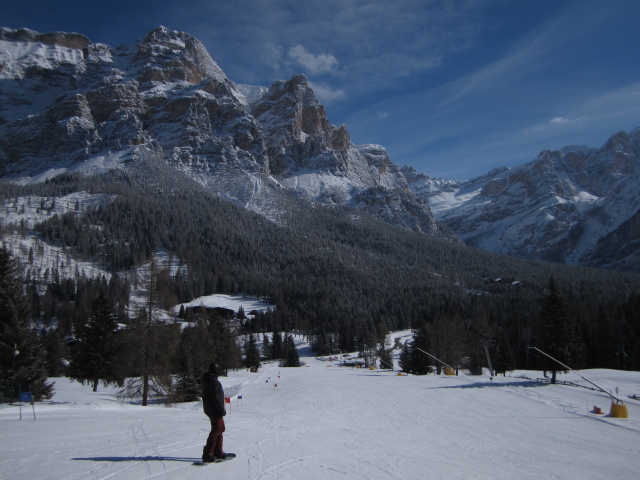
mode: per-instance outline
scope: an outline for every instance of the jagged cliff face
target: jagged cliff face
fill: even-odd
[[[640,128],[629,133],[621,132],[614,135],[599,149],[583,147],[569,147],[556,151],[543,151],[536,160],[513,169],[501,168],[467,182],[452,182],[436,181],[409,169],[405,173],[416,195],[429,200],[437,218],[450,228],[469,244],[487,250],[522,257],[574,264],[623,269],[640,272],[640,195]]]
[[[186,173],[225,197],[270,217],[280,208],[278,198],[287,192],[324,203],[349,205],[371,212],[390,222],[429,234],[451,236],[438,228],[427,203],[416,198],[408,189],[405,179],[380,146],[354,147],[345,128],[331,125],[303,75],[276,83],[254,99],[241,94],[249,90],[235,85],[210,56],[201,42],[187,34],[159,27],[135,44],[116,48],[91,42],[86,36],[73,33],[39,33],[28,30],[0,29],[0,175],[24,182],[69,170],[92,173],[134,162],[142,150]]]
[[[331,140],[332,134],[335,129],[327,120],[324,107],[316,101],[314,94],[308,85],[306,77],[299,75],[286,82],[284,81],[276,82],[261,99],[251,106],[251,113],[262,125],[266,140],[272,173],[282,176],[301,168],[332,167],[340,169],[342,163],[339,158],[349,146],[348,135],[346,143],[334,149]],[[326,155],[324,161],[317,158]]]
[[[0,142],[4,174],[33,175],[53,164],[68,168],[92,156],[113,153],[140,146],[155,150],[179,167],[206,171],[214,164],[228,159],[246,160],[245,151],[253,152],[251,162],[259,166],[263,149],[260,141],[254,141],[260,127],[246,114],[242,98],[200,42],[186,34],[159,28],[152,31],[138,44],[116,49],[83,41],[81,50],[71,45],[64,34],[54,34],[62,42],[45,45],[39,42],[40,34],[26,36],[4,30],[4,54],[2,76],[4,108],[0,111],[2,127]]]
[[[639,271],[640,204],[639,189],[640,130],[616,134],[600,149],[577,147],[542,152],[536,160],[515,169],[499,168],[468,182],[435,180],[410,168],[398,168],[380,145],[353,146],[345,126],[333,126],[303,75],[274,83],[269,89],[235,85],[224,73],[199,41],[187,34],[159,27],[135,44],[113,48],[76,33],[48,33],[0,28],[0,177],[17,181],[38,181],[68,170],[94,174],[109,168],[128,168],[143,156],[178,170],[225,198],[277,221],[294,198],[331,205],[346,205],[369,213],[385,221],[430,235],[456,239],[450,230],[470,245],[495,252],[536,259]]]

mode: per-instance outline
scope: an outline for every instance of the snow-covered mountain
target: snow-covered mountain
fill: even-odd
[[[437,219],[449,227],[468,244],[490,251],[522,257],[574,264],[640,271],[640,127],[628,133],[622,132],[613,135],[600,149],[574,146],[555,151],[544,150],[534,161],[515,168],[499,168],[470,181],[458,182],[432,179],[409,168],[402,169],[414,193],[429,201]]]
[[[80,33],[40,33],[25,29],[0,28],[0,176],[20,182],[35,182],[69,170],[90,174],[134,164],[141,156],[169,164],[225,198],[275,220],[291,196],[330,205],[348,205],[371,213],[391,223],[431,235],[455,238],[447,229],[439,229],[427,202],[413,195],[398,167],[393,164],[382,146],[354,146],[345,127],[331,125],[303,74],[274,84],[269,89],[235,85],[214,61],[200,41],[185,33],[158,27],[134,45],[111,46],[93,43]]]
[[[389,223],[434,236],[443,237],[502,254],[582,265],[640,271],[638,251],[640,130],[616,134],[601,148],[574,147],[542,152],[535,161],[513,169],[500,168],[466,182],[433,179],[408,167],[398,168],[381,145],[354,145],[345,126],[333,126],[303,74],[265,88],[236,84],[228,78],[199,41],[188,34],[158,27],[134,44],[114,47],[95,43],[79,33],[39,33],[25,29],[0,28],[0,178],[26,183],[41,181],[64,172],[96,173],[139,166],[142,160],[163,165],[163,172],[180,172],[216,194],[279,223],[295,200],[330,206],[348,206],[365,211]]]

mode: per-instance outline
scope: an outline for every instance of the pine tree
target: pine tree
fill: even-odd
[[[266,359],[271,358],[271,347],[269,338],[267,334],[263,334],[262,356],[262,358]]]
[[[88,383],[92,385],[93,391],[97,391],[98,384],[102,382],[104,386],[111,384],[116,384],[120,381],[118,369],[118,354],[121,349],[116,336],[118,328],[113,309],[104,291],[101,288],[98,296],[91,304],[91,314],[88,322],[78,333],[78,341],[75,352],[72,357],[69,372],[69,377],[84,384]]]
[[[283,348],[284,352],[283,351],[284,355],[280,363],[280,366],[285,367],[299,367],[300,365],[299,355],[293,338],[291,335],[287,335],[284,340]]]
[[[414,331],[414,340],[412,346],[412,373],[419,375],[425,375],[431,373],[433,369],[433,363],[431,357],[424,352],[430,352],[431,346],[430,337],[428,331],[427,325],[424,324]]]
[[[433,321],[429,326],[429,330],[431,343],[431,353],[454,368],[458,368],[468,342],[464,324],[460,316],[446,317],[442,315],[436,315]],[[436,363],[437,374],[441,374],[442,364]]]
[[[36,400],[52,398],[54,384],[46,381],[46,358],[45,351],[38,337],[31,328],[29,321],[30,308],[23,291],[22,276],[22,269],[5,244],[0,247],[0,388],[9,393],[10,399],[17,398],[19,386],[25,392],[29,387]]]
[[[466,367],[469,375],[482,375],[483,371],[483,367],[486,363],[486,359],[485,352],[482,345],[476,345],[472,347],[469,355],[466,359]]]
[[[399,365],[402,371],[406,373],[412,373],[412,350],[409,340],[403,346],[399,358]]]
[[[228,319],[215,315],[209,318],[209,332],[213,342],[212,361],[218,364],[221,376],[226,376],[228,369],[236,369],[242,366],[241,355],[241,350],[236,340],[236,334],[231,330]]]
[[[509,343],[508,337],[505,331],[501,330],[497,336],[497,342],[492,355],[492,360],[496,375],[500,373],[506,376],[506,372],[516,368],[516,363],[515,354]]]
[[[192,402],[199,400],[200,392],[201,370],[194,365],[192,360],[184,350],[185,346],[182,342],[179,348],[178,373],[176,374],[175,387],[173,391],[173,402]]]
[[[411,373],[417,375],[423,375],[431,373],[433,369],[431,357],[427,354],[431,345],[426,322],[423,322],[420,327],[413,330],[414,336],[412,341],[406,341],[400,354],[399,365],[403,372]]]
[[[553,275],[549,279],[547,289],[541,299],[541,309],[535,332],[535,346],[548,355],[566,364],[572,341],[572,324],[567,305],[559,290]],[[538,355],[539,367],[545,371],[550,371],[552,375],[551,380],[552,385],[556,383],[556,373],[565,370],[556,362],[543,355]]]
[[[253,334],[249,334],[249,336],[245,344],[245,366],[249,368],[256,368],[260,367],[260,355]]]
[[[201,378],[207,367],[215,356],[213,344],[207,327],[201,315],[196,315],[193,324],[182,330],[180,344],[178,352],[178,373],[176,379],[175,396],[175,400],[181,402],[194,401],[199,398],[201,391]]]
[[[275,360],[282,359],[284,354],[283,351],[283,340],[280,332],[274,332],[272,337],[271,354],[271,358]]]
[[[365,363],[365,367],[369,367],[375,365],[377,357],[377,341],[375,336],[375,332],[370,330],[365,333],[361,334],[360,351],[360,356],[364,359]]]
[[[68,346],[60,327],[53,329],[43,334],[42,341],[46,351],[47,374],[51,377],[60,377],[66,375],[68,368],[68,362],[70,358],[70,354]]]

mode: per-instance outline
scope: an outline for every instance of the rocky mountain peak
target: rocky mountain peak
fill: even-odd
[[[605,144],[603,148],[614,151],[622,150],[629,147],[631,138],[630,135],[623,131],[616,133],[609,138]]]
[[[533,161],[511,169],[499,170],[447,189],[433,184],[431,189],[416,189],[416,183],[410,182],[412,190],[430,202],[437,219],[449,227],[470,245],[495,252],[534,259],[638,271],[637,227],[640,208],[637,192],[640,187],[640,128],[628,133],[622,132],[612,135],[600,149],[581,146],[566,147],[558,150],[545,150]]]
[[[291,137],[303,140],[305,135],[325,135],[329,129],[329,125],[324,107],[318,102],[313,91],[309,86],[308,81],[305,75],[296,75],[288,81],[279,81],[273,84],[267,92],[253,107],[252,112],[256,119],[266,114],[288,119],[286,128]]]
[[[351,144],[350,136],[345,125],[340,126],[332,129],[330,143],[331,147],[335,150],[344,151],[348,149]]]
[[[150,31],[138,46],[133,58],[134,63],[140,66],[140,81],[162,82],[183,81],[195,84],[202,82],[206,78],[211,78],[223,83],[227,78],[223,71],[211,57],[202,43],[197,39],[186,33],[173,30],[161,26]]]
[[[364,210],[387,222],[429,234],[451,236],[438,228],[428,205],[409,192],[404,178],[382,147],[355,148],[345,126],[335,127],[328,120],[325,108],[317,99],[304,74],[274,83],[269,89],[236,86],[226,76],[199,40],[186,33],[158,26],[133,45],[112,48],[72,34],[41,36],[37,32],[1,30],[13,39],[0,44],[0,63],[11,75],[0,75],[0,162],[0,173],[5,177],[27,182],[66,171],[74,171],[92,175],[113,168],[132,168],[143,159],[178,170],[228,200],[271,218],[277,218],[291,201],[290,196],[332,205],[347,205]],[[56,43],[44,48],[36,40]]]
[[[275,82],[260,99],[252,105],[251,113],[260,124],[265,132],[272,174],[282,175],[301,166],[309,166],[311,160],[320,156],[324,157],[323,163],[326,167],[327,162],[337,168],[342,161],[333,154],[334,145],[345,147],[345,143],[351,144],[345,129],[336,129],[327,119],[325,108],[317,100],[304,75],[296,75],[289,80]]]
[[[55,32],[40,33],[30,29],[25,28],[17,29],[12,29],[5,27],[0,27],[0,39],[25,42],[42,43],[46,45],[55,45],[66,48],[70,48],[82,50],[90,44],[91,40],[87,37],[79,33]]]

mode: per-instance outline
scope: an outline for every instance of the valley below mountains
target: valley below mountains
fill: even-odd
[[[24,269],[33,320],[44,327],[54,322],[65,336],[85,325],[89,306],[101,289],[109,291],[121,324],[131,323],[145,298],[145,285],[153,280],[162,290],[157,297],[167,313],[173,305],[216,293],[252,295],[274,305],[274,311],[243,326],[249,332],[297,331],[309,335],[316,353],[375,349],[387,332],[429,325],[437,335],[468,345],[465,359],[476,354],[479,338],[506,339],[519,367],[532,366],[534,360],[528,353],[541,295],[553,277],[576,321],[575,335],[580,338],[581,365],[616,368],[616,349],[624,344],[632,365],[640,365],[637,319],[640,287],[637,258],[638,173],[639,131],[616,134],[600,149],[578,147],[543,153],[533,162],[513,169],[501,168],[465,183],[434,179],[411,168],[395,166],[382,145],[354,145],[345,126],[332,126],[303,74],[265,88],[233,84],[199,41],[188,34],[159,27],[135,44],[115,47],[93,43],[82,34],[0,28],[0,236]]]

